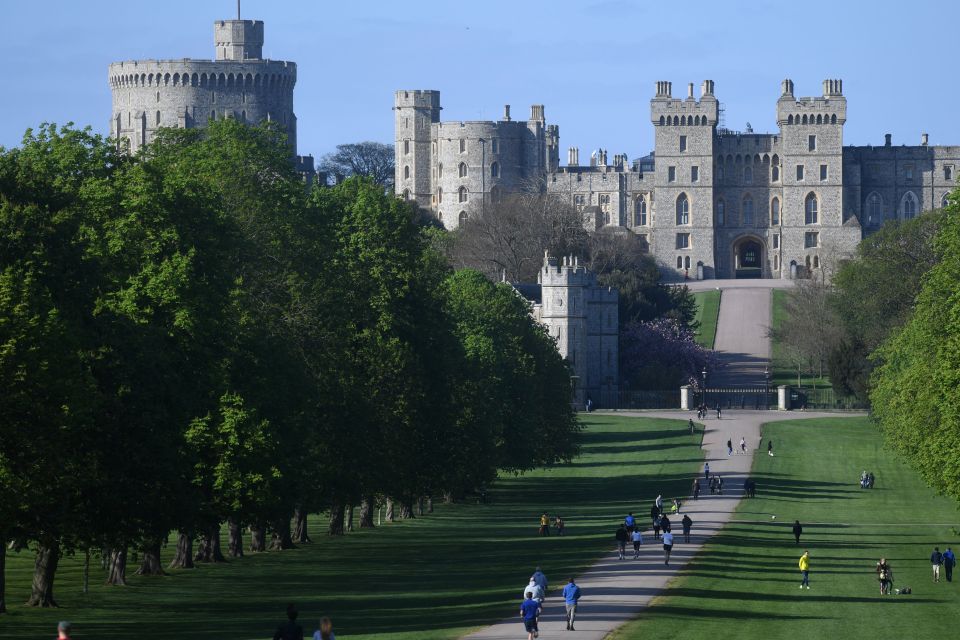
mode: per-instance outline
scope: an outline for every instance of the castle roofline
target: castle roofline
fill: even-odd
[[[261,66],[267,64],[276,64],[296,68],[296,63],[292,61],[265,59],[225,60],[183,58],[179,59],[135,59],[111,62],[110,66],[118,65],[122,66],[126,65],[130,65],[134,66],[152,64],[158,65],[167,64],[181,64],[185,63],[194,64],[206,64],[214,66],[233,66],[237,67],[248,65]]]

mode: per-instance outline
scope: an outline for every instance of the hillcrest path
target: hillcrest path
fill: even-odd
[[[709,462],[712,476],[718,474],[724,479],[724,495],[710,495],[708,486],[702,480],[700,499],[695,502],[688,496],[679,516],[671,517],[674,542],[670,565],[665,567],[662,543],[654,539],[648,513],[655,496],[640,497],[632,509],[644,526],[644,542],[639,559],[634,561],[630,542],[626,559],[618,561],[613,532],[627,513],[609,513],[610,550],[585,573],[574,577],[582,591],[573,634],[566,630],[564,601],[560,592],[570,577],[551,572],[548,560],[541,564],[551,586],[540,619],[540,638],[572,638],[587,640],[602,640],[616,628],[640,614],[653,598],[667,591],[669,583],[701,549],[705,541],[718,532],[731,518],[743,494],[744,482],[750,472],[754,454],[766,455],[765,443],[761,443],[761,427],[763,423],[799,419],[851,417],[864,414],[731,410],[723,413],[722,420],[711,417],[703,421],[705,430],[702,445],[705,462]],[[763,370],[770,363],[770,342],[767,335],[771,314],[771,289],[793,286],[791,281],[759,280],[689,282],[691,290],[723,289],[715,346],[727,366],[709,385],[764,384]],[[519,615],[519,592],[535,567],[518,565],[516,579],[518,599],[503,621],[465,636],[466,640],[516,640],[526,637]],[[686,420],[694,415],[689,410],[631,412],[619,411],[613,415]],[[683,513],[689,514],[693,521],[691,544],[684,544],[680,522]],[[741,437],[745,438],[748,453],[728,456],[726,445],[728,438],[737,447]],[[669,502],[673,496],[664,496],[664,510],[669,514]]]

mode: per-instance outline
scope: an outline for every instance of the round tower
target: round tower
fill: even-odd
[[[293,93],[296,80],[296,63],[263,59],[264,24],[261,20],[219,20],[214,26],[216,59],[212,60],[139,60],[116,62],[109,65],[108,77],[112,93],[111,137],[126,138],[133,152],[151,141],[160,127],[199,128],[216,119],[232,118],[249,123],[277,121],[288,136],[292,156],[296,151],[296,119],[293,103]]]

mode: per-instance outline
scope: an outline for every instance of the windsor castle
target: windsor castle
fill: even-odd
[[[403,90],[395,92],[396,192],[430,210],[448,230],[499,202],[503,195],[536,185],[561,196],[583,214],[588,229],[638,234],[658,261],[666,280],[748,277],[783,278],[816,277],[838,259],[851,254],[862,237],[890,219],[907,219],[945,204],[947,195],[955,186],[960,146],[930,146],[924,133],[918,146],[894,146],[888,134],[882,146],[843,146],[847,107],[840,80],[824,80],[820,97],[795,97],[793,81],[784,79],[776,105],[778,133],[733,132],[720,126],[720,111],[713,80],[703,81],[698,99],[690,83],[685,98],[673,97],[671,82],[659,81],[649,107],[656,147],[650,155],[631,162],[618,154],[610,164],[605,150],[592,152],[589,165],[580,165],[578,148],[569,148],[566,166],[559,165],[559,126],[546,123],[543,105],[532,105],[528,121],[512,120],[509,105],[499,121],[441,122],[439,91]]]

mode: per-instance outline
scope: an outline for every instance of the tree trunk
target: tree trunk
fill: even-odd
[[[253,525],[250,527],[251,533],[251,541],[250,552],[266,552],[265,533],[265,526],[261,524],[257,525]]]
[[[360,528],[372,528],[375,526],[373,513],[375,506],[375,498],[372,496],[367,496],[362,499],[360,507],[359,522]]]
[[[302,544],[312,542],[308,534],[307,510],[302,506],[297,506],[294,516],[295,524],[293,538],[296,543]]]
[[[272,539],[270,547],[271,550],[280,551],[295,548],[292,538],[291,531],[291,522],[289,516],[287,516],[274,523],[273,530]]]
[[[347,508],[346,521],[346,531],[350,532],[354,531],[354,505],[350,504]]]
[[[195,559],[196,561],[217,563],[226,561],[221,551],[220,540],[220,527],[218,523],[210,528],[207,533],[202,535]]]
[[[409,498],[404,498],[401,502],[400,515],[400,519],[414,519],[413,506],[413,500]]]
[[[333,536],[340,536],[344,534],[344,505],[338,501],[334,501],[331,506],[329,520],[328,535]]]
[[[243,557],[243,547],[242,530],[238,522],[232,519],[228,520],[228,555],[233,558],[238,558]]]
[[[7,612],[6,611],[5,598],[5,571],[6,551],[6,540],[0,539],[0,614]]]
[[[137,575],[154,576],[159,576],[166,575],[161,565],[160,555],[161,549],[161,542],[158,540],[148,540],[144,545],[142,549],[142,558],[140,566],[136,572]]]
[[[53,592],[54,579],[59,561],[59,547],[57,543],[46,545],[41,543],[38,547],[33,578],[31,595],[26,606],[43,607],[57,607]]]
[[[113,551],[110,558],[109,565],[109,570],[106,584],[117,586],[126,586],[127,549],[125,546]]]
[[[175,556],[168,567],[168,569],[190,569],[194,568],[193,553],[193,537],[181,531],[178,536]]]
[[[385,517],[388,522],[395,522],[394,503],[392,498],[387,498],[385,505]]]

